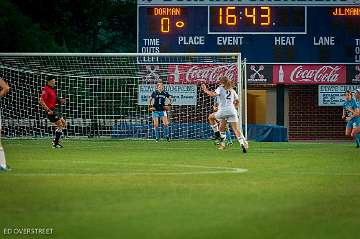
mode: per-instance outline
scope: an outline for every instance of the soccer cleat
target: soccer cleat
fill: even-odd
[[[247,153],[247,149],[245,148],[244,144],[241,144],[241,146],[243,153]]]
[[[5,172],[12,171],[12,170],[8,165],[5,167],[0,166],[0,172]]]
[[[218,149],[220,150],[224,150],[225,148],[225,143],[221,142],[223,143],[220,143]]]
[[[242,140],[242,143],[241,141],[240,145],[242,149],[243,153],[247,153],[247,149],[249,148],[248,143],[246,140]]]
[[[155,139],[155,140],[158,144],[159,140],[159,139]]]
[[[166,139],[169,143],[170,141],[170,137],[166,137]]]
[[[63,148],[63,146],[62,145],[58,143],[56,144],[54,143],[52,147],[55,149],[58,148]]]

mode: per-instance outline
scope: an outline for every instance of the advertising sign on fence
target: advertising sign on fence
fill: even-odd
[[[236,64],[182,64],[180,65],[169,65],[168,70],[168,83],[173,84],[202,84],[200,83],[209,84],[214,84],[218,83],[220,76],[227,76],[230,80],[236,81],[237,77],[237,68]]]
[[[358,65],[348,65],[347,67],[347,71],[348,83],[355,84],[360,84],[360,64],[356,64]]]
[[[165,84],[164,86],[166,91],[172,96],[172,100],[173,100],[172,104],[175,105],[196,105],[197,99],[197,86],[194,84]],[[152,84],[140,84],[138,87],[138,105],[148,105],[148,100],[153,91],[155,91],[156,85]]]
[[[272,65],[260,64],[247,64],[247,83],[250,84],[271,84],[272,82]]]
[[[318,100],[319,106],[342,106],[344,103],[344,94],[346,90],[350,90],[354,93],[356,89],[360,87],[359,85],[319,85],[318,88]]]
[[[346,84],[346,65],[273,65],[273,80],[275,84],[295,85],[308,84]]]

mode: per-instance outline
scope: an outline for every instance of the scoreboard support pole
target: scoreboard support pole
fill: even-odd
[[[285,86],[281,84],[280,84],[276,86],[276,93],[277,97],[276,102],[276,124],[282,126],[284,126],[284,109],[285,91]]]
[[[248,134],[247,131],[248,127],[247,114],[248,110],[247,103],[247,71],[247,66],[246,68],[247,63],[247,59],[245,57],[243,62],[244,72],[244,109],[245,107],[244,113],[245,129],[245,138],[247,139]]]
[[[239,96],[240,102],[238,109],[239,125],[240,129],[243,133],[246,139],[247,139],[247,127],[248,129],[247,122],[247,81],[246,62],[246,58],[242,59],[242,56],[240,52],[237,58],[238,72],[237,92]],[[243,126],[244,123],[244,128]]]

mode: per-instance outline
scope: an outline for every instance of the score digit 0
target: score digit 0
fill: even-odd
[[[169,33],[170,31],[170,18],[164,17],[162,19],[161,17],[160,24],[160,31],[163,33]],[[185,25],[184,21],[179,21],[181,20],[177,21],[176,22],[175,24],[176,28],[183,28]]]
[[[161,18],[161,32],[166,33],[168,33],[170,30],[170,19],[168,18]]]

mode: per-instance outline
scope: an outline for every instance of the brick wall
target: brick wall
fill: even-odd
[[[342,107],[318,107],[318,86],[288,86],[289,100],[289,140],[326,140],[351,139],[344,136],[345,124],[341,118],[342,112]]]

